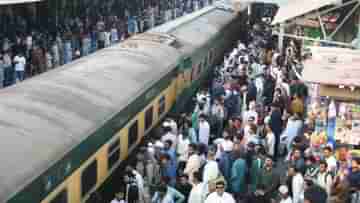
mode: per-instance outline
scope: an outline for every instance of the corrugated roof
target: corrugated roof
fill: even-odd
[[[338,0],[305,0],[307,1],[301,0],[293,0],[285,4],[281,5],[273,21],[273,24],[281,23],[294,18],[297,17],[301,16],[310,12],[316,10],[325,6],[334,4],[338,2]]]
[[[0,5],[4,5],[19,4],[30,3],[42,1],[43,0],[0,0]]]

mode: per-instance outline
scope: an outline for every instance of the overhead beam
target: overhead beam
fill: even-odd
[[[353,48],[355,47],[349,43],[339,42],[335,41],[325,40],[317,39],[309,37],[299,36],[292,34],[281,33],[277,32],[273,32],[274,35],[289,37],[291,38],[305,40],[311,41],[320,42],[331,44],[342,46]]]

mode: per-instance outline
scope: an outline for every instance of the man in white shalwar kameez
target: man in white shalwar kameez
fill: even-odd
[[[210,126],[208,122],[205,119],[204,115],[200,115],[199,118],[199,142],[208,146],[209,142],[210,132]]]
[[[219,169],[218,164],[215,159],[216,151],[217,150],[213,149],[208,151],[208,158],[207,162],[204,167],[203,174],[203,182],[206,186],[206,189],[208,189],[208,185],[213,182],[218,178],[219,174]],[[206,193],[208,192],[207,190]]]
[[[194,174],[193,182],[193,186],[188,199],[188,203],[204,203],[204,202],[206,198],[206,186],[202,181],[201,183],[200,178],[201,180],[200,175],[201,177],[200,173],[196,172]]]
[[[186,166],[184,170],[184,172],[187,176],[188,175],[190,183],[194,184],[193,183],[193,175],[194,173],[199,171],[201,164],[200,166],[201,161],[200,156],[199,157],[197,146],[194,144],[190,144],[188,149],[189,157],[188,162],[187,160]]]
[[[236,203],[234,198],[233,197],[230,193],[225,192],[225,183],[222,181],[220,181],[216,183],[216,191],[212,193],[206,198],[205,203]]]

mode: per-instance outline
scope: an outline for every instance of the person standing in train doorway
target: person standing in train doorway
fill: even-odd
[[[116,194],[115,193],[115,198],[110,202],[112,203],[126,203],[125,198],[125,197],[124,193],[120,192]]]

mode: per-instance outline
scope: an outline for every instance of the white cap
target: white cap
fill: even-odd
[[[288,187],[284,185],[282,185],[279,187],[279,191],[281,194],[285,194],[289,192],[288,189]]]
[[[156,141],[155,143],[155,147],[162,148],[164,148],[164,144],[160,141]]]
[[[167,121],[166,120],[163,124],[163,127],[170,127],[171,124]]]

